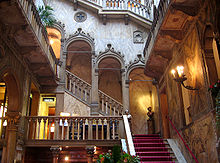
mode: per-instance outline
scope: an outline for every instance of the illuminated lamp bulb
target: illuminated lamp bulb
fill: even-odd
[[[50,42],[51,45],[55,42],[51,39]]]
[[[173,69],[172,68],[171,73],[175,79],[175,77],[176,71]]]
[[[182,66],[177,66],[177,72],[179,77],[182,77],[184,71],[184,67]]]

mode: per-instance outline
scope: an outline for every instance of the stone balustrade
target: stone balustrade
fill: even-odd
[[[75,96],[84,101],[90,104],[91,100],[91,85],[78,77],[70,72],[66,70],[66,89]]]
[[[147,1],[145,5],[142,4],[134,0],[86,0],[93,3],[94,3],[100,7],[104,10],[123,11],[129,11],[143,17],[147,19],[151,19],[152,18],[150,14],[153,6],[150,1]]]
[[[92,103],[91,102],[91,85],[78,77],[70,72],[66,70],[66,90],[76,97],[85,102],[88,104]],[[119,102],[103,92],[99,90],[97,90],[99,95],[99,107],[100,111],[106,115],[112,116],[121,115],[123,114],[123,105]]]
[[[124,110],[123,109],[123,105],[119,102],[109,96],[103,92],[99,90],[99,108],[101,108],[101,111],[105,114],[111,116],[122,115]]]
[[[75,117],[41,116],[29,116],[25,117],[25,118],[27,126],[27,132],[26,139],[29,140],[111,140],[120,139],[119,136],[119,123],[123,123],[123,121],[122,116],[115,116],[103,117],[99,116],[95,117],[96,116],[84,117]]]
[[[39,42],[40,46],[44,52],[45,56],[46,55],[49,62],[53,71],[54,71],[54,74],[56,74],[56,58],[54,53],[50,45],[47,34],[46,30],[42,23],[39,15],[33,0],[17,0],[20,7],[21,7],[22,11],[26,17],[29,24],[32,28],[35,35]]]

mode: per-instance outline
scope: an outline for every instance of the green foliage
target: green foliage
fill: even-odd
[[[116,162],[119,160],[120,160],[121,156],[121,147],[116,145],[116,146],[113,147],[112,152],[113,161]]]
[[[127,153],[123,152],[123,154],[120,146],[114,146],[112,152],[110,151],[104,154],[100,154],[99,156],[99,160],[98,158],[97,163],[125,163],[123,162],[130,163],[140,163],[140,160],[138,156],[132,156]]]
[[[45,27],[48,26],[52,26],[55,22],[56,21],[53,15],[53,11],[54,11],[52,7],[48,6],[39,6],[38,9],[37,9],[42,22]]]

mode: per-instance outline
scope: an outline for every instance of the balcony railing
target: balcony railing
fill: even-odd
[[[113,140],[120,139],[119,134],[119,124],[123,122],[121,116],[107,117],[74,117],[42,116],[30,116],[25,118],[27,126],[27,132],[26,139],[29,140]]]
[[[151,13],[153,5],[152,6],[151,0],[148,1],[144,4],[139,3],[139,1],[133,0],[77,0],[80,1],[87,1],[93,4],[94,4],[100,8],[104,11],[110,11],[108,10],[115,11],[129,11],[135,14],[147,19],[152,20],[152,16]]]
[[[39,43],[42,50],[49,62],[54,73],[55,75],[56,73],[56,58],[54,53],[50,45],[47,34],[46,30],[42,23],[35,5],[34,4],[33,0],[17,0],[19,5],[22,10],[23,13],[26,17],[26,19],[31,27]]]
[[[70,72],[66,70],[66,90],[77,98],[86,103],[89,104],[91,103],[91,85],[78,77]],[[122,115],[123,111],[123,105],[119,102],[103,92],[99,90],[98,89],[99,99],[99,107],[100,111],[106,115],[114,116],[118,115]]]

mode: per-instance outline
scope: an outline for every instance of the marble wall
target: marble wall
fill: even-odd
[[[158,102],[156,94],[155,96],[156,91],[151,81],[144,81],[146,82],[138,81],[132,81],[134,82],[130,82],[129,88],[130,102],[130,113],[132,116],[131,123],[132,121],[132,134],[147,134],[148,132],[148,126],[147,122],[148,118],[147,113],[147,109],[148,107],[152,107],[152,111],[155,112],[154,117],[156,124],[155,126],[158,126]],[[133,80],[151,80],[151,78],[146,77],[144,74],[144,69],[143,69],[138,68],[133,70],[130,74],[129,78]],[[159,127],[156,127],[156,131],[157,129]]]
[[[90,116],[90,110],[89,106],[88,106],[76,99],[72,96],[67,93],[64,93],[64,110],[62,111],[66,112],[71,113],[72,116]]]
[[[200,89],[196,91],[185,90],[182,86],[183,103],[187,126],[183,127],[181,111],[180,112],[181,102],[180,97],[178,93],[178,89],[177,84],[172,78],[171,74],[167,72],[165,76],[165,80],[167,84],[167,91],[169,110],[169,115],[174,123],[176,128],[180,131],[185,140],[197,158],[201,163],[210,162],[217,163],[217,154],[215,144],[216,140],[215,131],[215,124],[213,121],[214,116],[211,110],[211,98],[209,94],[205,76],[204,65],[202,55],[202,51],[201,46],[196,28],[194,27],[185,40],[178,46],[173,49],[173,60],[168,70],[170,70],[178,65],[184,65],[184,72],[187,77],[187,81],[184,81],[185,85],[189,85],[196,88]],[[171,137],[177,138],[176,133],[170,124],[170,129]],[[185,157],[189,159],[187,149],[184,147],[182,147]],[[180,144],[182,144],[180,139],[178,139]],[[191,162],[190,160],[187,161]]]
[[[105,51],[106,45],[110,43],[115,50],[120,52],[125,55],[125,59],[126,63],[134,59],[137,54],[142,54],[144,47],[144,43],[140,44],[133,44],[133,31],[139,30],[143,32],[143,37],[145,41],[149,31],[145,28],[131,21],[126,26],[123,19],[116,19],[112,20],[108,19],[106,25],[103,25],[103,23],[97,14],[92,12],[89,10],[80,7],[75,11],[74,11],[72,2],[65,0],[59,1],[61,0],[54,0],[49,2],[49,4],[52,8],[53,6],[55,18],[65,24],[66,37],[76,32],[78,28],[82,28],[83,32],[91,34],[89,35],[94,38],[96,55],[101,51]],[[74,15],[79,11],[84,11],[87,15],[86,21],[82,22],[76,22],[74,19]]]

